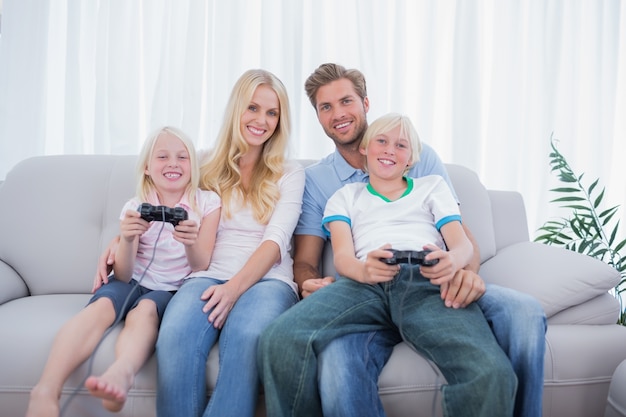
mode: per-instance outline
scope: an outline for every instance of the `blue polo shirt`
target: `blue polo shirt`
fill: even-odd
[[[305,171],[306,175],[304,192],[302,204],[302,211],[294,235],[311,235],[318,236],[326,240],[327,237],[322,228],[323,213],[328,199],[342,186],[349,183],[368,181],[368,174],[349,165],[336,149],[335,152],[327,156],[316,163],[307,167]],[[439,175],[444,178],[458,203],[458,199],[444,165],[437,154],[429,145],[422,143],[422,149],[419,162],[413,166],[406,176],[416,178],[428,175]]]

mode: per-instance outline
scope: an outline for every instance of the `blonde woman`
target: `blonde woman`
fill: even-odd
[[[241,76],[232,90],[216,145],[209,158],[201,167],[201,187],[219,194],[222,199],[222,212],[215,249],[208,270],[192,274],[169,304],[162,323],[157,344],[158,375],[157,416],[219,416],[254,417],[259,391],[259,378],[256,363],[257,341],[262,330],[275,318],[298,301],[297,290],[293,277],[290,241],[300,213],[305,178],[303,167],[285,160],[290,128],[290,115],[288,98],[284,85],[272,74],[263,70],[249,70]],[[219,343],[220,367],[216,387],[207,404],[206,363],[209,351],[215,343]]]

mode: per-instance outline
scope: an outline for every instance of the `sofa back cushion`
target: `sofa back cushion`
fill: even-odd
[[[498,255],[481,265],[480,274],[486,282],[505,286],[534,296],[541,303],[548,318],[562,311],[586,302],[606,293],[620,282],[620,274],[616,269],[597,259],[559,247],[535,242],[521,242],[509,246],[499,251]]]
[[[495,235],[491,203],[486,189],[480,181],[476,173],[468,168],[460,165],[452,164],[446,164],[446,168],[453,184],[458,198],[459,198],[462,220],[468,227],[480,247],[481,263],[494,256],[496,252]]]
[[[119,215],[124,202],[134,195],[134,172],[136,156],[85,155],[60,155],[29,158],[19,163],[9,172],[0,190],[0,228],[4,237],[0,240],[0,258],[23,278],[32,295],[55,293],[89,293],[92,286],[98,258],[111,239],[119,233]]]

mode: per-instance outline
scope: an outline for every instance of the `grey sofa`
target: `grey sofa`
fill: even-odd
[[[89,296],[98,257],[112,237],[118,233],[118,215],[124,201],[133,194],[135,156],[68,156],[31,157],[14,167],[0,187],[0,386],[0,415],[7,417],[23,416],[31,387],[38,379],[54,336],[62,323],[84,306]],[[524,291],[538,298],[547,312],[549,327],[546,337],[544,417],[597,417],[603,415],[612,374],[626,356],[626,328],[615,324],[619,309],[617,301],[608,292],[619,280],[617,272],[602,262],[561,249],[530,242],[522,197],[516,192],[486,190],[472,171],[457,165],[447,165],[462,205],[463,216],[479,242],[483,261],[481,274],[485,280]],[[382,399],[389,417],[433,415],[433,397],[441,382],[427,362],[401,343],[396,348],[379,381]],[[140,372],[121,416],[149,417],[155,415],[155,393],[156,363],[153,357]],[[63,400],[80,387],[64,416],[108,416],[80,385],[88,370],[85,363],[72,376],[66,385]],[[117,329],[104,340],[93,361],[93,372],[100,373],[112,361]],[[217,370],[217,352],[214,348],[207,363],[209,387],[214,386]],[[331,252],[326,250],[323,269],[332,274]],[[263,404],[260,400],[258,416],[264,415]],[[437,396],[435,415],[441,414]]]

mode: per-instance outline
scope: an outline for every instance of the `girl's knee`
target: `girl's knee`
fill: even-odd
[[[88,304],[83,310],[83,314],[94,317],[98,320],[94,320],[96,321],[105,320],[103,321],[109,322],[109,325],[115,321],[116,316],[116,312],[115,307],[112,300],[107,297],[101,297]]]
[[[138,321],[153,322],[158,323],[159,317],[156,304],[153,300],[147,299],[141,299],[135,307],[128,312],[126,319],[126,321]]]

